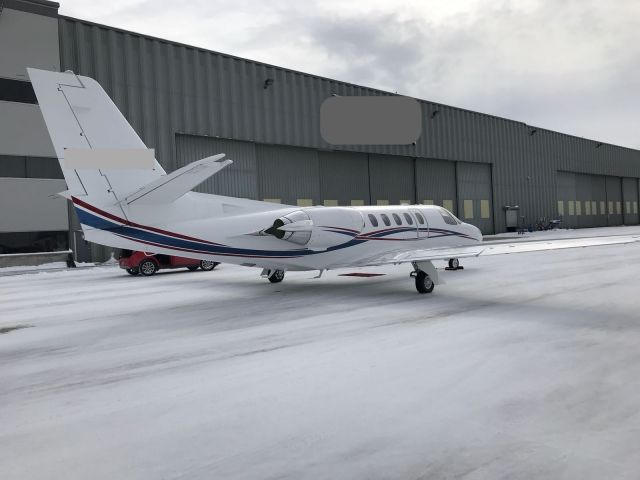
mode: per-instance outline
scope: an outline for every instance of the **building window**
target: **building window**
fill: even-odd
[[[402,225],[402,221],[399,215],[395,213],[392,213],[392,215],[397,225]]]
[[[0,100],[14,102],[32,104],[37,104],[37,100],[31,83],[27,81],[2,78],[0,78]]]
[[[386,226],[390,226],[391,225],[389,217],[385,214],[384,213],[380,215],[383,221]]]
[[[378,221],[374,214],[368,214],[369,219],[372,226],[377,227],[378,225]]]
[[[0,155],[0,177],[27,178],[62,179],[63,175],[57,158],[16,156],[6,155]]]
[[[68,236],[68,232],[64,231],[56,231],[50,232],[46,231],[44,232],[24,232],[0,233],[0,254],[30,253],[41,252],[63,251],[69,249]]]

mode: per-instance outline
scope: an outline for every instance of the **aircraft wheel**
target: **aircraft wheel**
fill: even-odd
[[[151,260],[145,260],[140,263],[139,268],[140,273],[145,276],[150,276],[154,275],[157,271],[158,269],[155,263]]]
[[[431,293],[435,287],[433,280],[426,273],[422,271],[418,271],[415,276],[415,283],[417,291],[422,294],[427,293]]]
[[[139,269],[137,268],[129,268],[125,270],[131,275],[135,275],[134,276],[139,274]]]
[[[268,278],[271,283],[277,283],[281,282],[284,278],[285,274],[285,270],[280,270],[278,269],[273,272]]]
[[[210,271],[214,269],[218,264],[219,266],[219,262],[210,261],[202,260],[200,263],[200,268],[205,271]]]
[[[460,268],[459,267],[459,259],[455,258],[451,258],[453,259],[449,259],[448,264],[449,268],[456,269]]]

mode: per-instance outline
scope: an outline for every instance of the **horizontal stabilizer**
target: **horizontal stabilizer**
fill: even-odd
[[[233,163],[231,159],[223,160],[226,154],[219,154],[192,163],[169,174],[161,177],[125,198],[122,203],[130,205],[133,204],[165,204],[173,202],[213,175],[217,173],[229,164]]]

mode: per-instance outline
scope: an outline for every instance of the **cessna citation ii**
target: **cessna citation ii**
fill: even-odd
[[[421,293],[430,293],[440,280],[433,261],[448,260],[450,267],[457,268],[460,258],[480,255],[629,242],[638,238],[583,242],[579,240],[486,246],[482,242],[482,233],[475,226],[462,222],[443,207],[421,205],[342,207],[298,207],[190,191],[196,186],[233,162],[221,154],[200,160],[167,174],[96,80],[69,72],[62,73],[27,69],[69,190],[60,194],[73,202],[86,240],[111,247],[196,258],[262,268],[262,276],[275,283],[282,281],[287,270],[325,270],[338,268],[408,263],[412,265],[416,288]]]

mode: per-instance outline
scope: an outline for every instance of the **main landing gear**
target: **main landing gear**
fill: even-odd
[[[285,274],[285,270],[279,269],[263,269],[261,276],[268,279],[272,283],[281,283],[284,278]]]
[[[435,286],[439,281],[437,270],[430,260],[425,262],[413,262],[414,271],[410,272],[410,276],[414,278],[416,289],[419,293],[423,294],[432,292]]]

